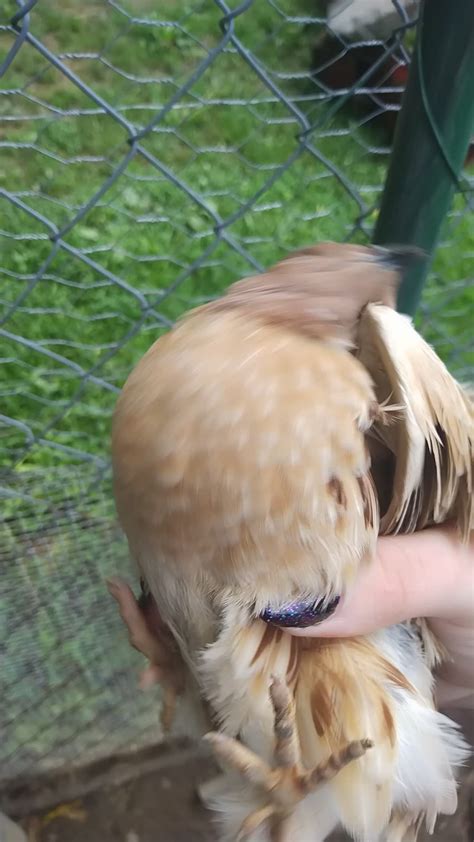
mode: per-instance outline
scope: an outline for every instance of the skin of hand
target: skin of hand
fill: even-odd
[[[170,633],[160,617],[154,600],[150,597],[144,602],[136,599],[130,586],[120,577],[112,577],[106,582],[109,592],[116,602],[122,620],[126,626],[130,643],[134,648],[146,657],[148,664],[141,673],[139,681],[139,687],[144,690],[157,683],[170,684],[177,694],[183,691],[184,683],[184,668],[176,646]]]
[[[362,569],[352,588],[341,601],[333,615],[317,626],[288,630],[295,635],[335,638],[369,634],[381,628],[417,617],[427,618],[432,629],[451,657],[440,669],[436,689],[437,703],[444,708],[474,708],[474,532],[467,546],[460,542],[454,529],[445,526],[432,528],[410,535],[380,537],[378,544],[377,562]]]
[[[436,689],[438,704],[444,707],[474,707],[474,535],[468,545],[462,545],[451,527],[436,527],[410,535],[379,538],[377,562],[362,570],[353,588],[341,602],[334,615],[320,624],[302,629],[286,629],[294,635],[335,638],[368,634],[378,629],[416,617],[430,618],[430,626],[453,659],[444,664],[439,675]],[[183,689],[182,664],[172,658],[163,638],[163,624],[154,605],[152,614],[146,614],[127,584],[117,577],[108,582],[110,592],[116,601],[133,646],[145,655],[149,662],[141,676],[140,685],[143,689],[157,682],[172,681],[178,690]]]

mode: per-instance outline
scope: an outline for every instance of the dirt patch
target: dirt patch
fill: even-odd
[[[135,759],[133,763],[136,773],[131,779],[125,771],[123,761],[116,761],[108,770],[102,769],[100,787],[79,799],[60,804],[31,816],[25,816],[20,822],[28,834],[29,842],[216,842],[217,838],[209,814],[199,803],[195,793],[198,783],[211,777],[215,770],[209,760],[188,751],[181,752],[181,760],[176,752],[168,761],[158,753],[155,764],[158,768],[153,769],[153,755],[148,751],[144,765],[149,771],[140,775]],[[443,819],[438,824],[437,832],[431,838],[421,833],[420,842],[473,842],[472,832],[466,834],[467,793],[463,793],[461,808],[456,817]],[[330,842],[343,842],[347,837],[337,834]]]
[[[112,786],[94,793],[78,801],[63,805],[63,810],[54,809],[43,815],[31,817],[21,823],[28,833],[29,842],[212,842],[216,839],[207,811],[200,805],[196,796],[196,786],[207,774],[212,775],[210,764],[207,768],[201,759],[196,758],[181,765],[142,776],[118,786]]]

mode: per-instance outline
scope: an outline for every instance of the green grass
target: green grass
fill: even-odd
[[[306,150],[288,169],[278,172],[297,147],[298,125],[284,105],[275,101],[247,63],[234,50],[223,53],[143,142],[143,147],[205,200],[201,208],[140,155],[136,155],[116,183],[63,239],[118,276],[148,303],[154,302],[192,261],[203,260],[176,290],[157,305],[160,315],[173,320],[193,303],[218,292],[239,276],[253,271],[251,258],[266,266],[290,249],[318,239],[343,239],[349,237],[361,212],[356,202],[323,163]],[[137,127],[144,126],[223,37],[218,23],[223,14],[209,1],[199,5],[142,0],[117,8],[95,0],[58,4],[45,0],[31,14],[31,33],[64,59],[68,67]],[[47,227],[4,201],[0,298],[6,313],[30,282],[32,290],[5,322],[8,332],[31,340],[117,386],[162,328],[155,315],[148,313],[139,332],[133,332],[143,315],[138,299],[62,249],[55,254],[38,284],[32,281],[40,266],[52,256]],[[0,98],[0,138],[3,142],[1,186],[16,193],[34,210],[60,227],[93,196],[127,152],[126,132],[30,46],[25,45],[1,84],[13,92]],[[15,454],[22,457],[22,467],[55,465],[60,456],[44,444],[48,440],[94,454],[106,454],[114,394],[89,381],[84,384],[80,374],[20,343],[0,337],[0,354],[4,361],[2,413],[25,422],[44,443],[29,448],[24,431],[7,426],[0,449],[7,465]],[[312,122],[321,126],[312,137],[315,148],[330,160],[358,192],[367,210],[366,225],[371,227],[388,157],[381,138],[371,126],[362,127],[349,109],[332,118],[307,74],[311,45],[321,30],[317,24],[304,27],[285,18],[263,1],[236,20],[236,34],[273,76],[281,71],[292,78],[277,78],[278,85]],[[443,306],[450,282],[468,277],[474,242],[472,219],[466,217],[450,236],[449,247],[439,253],[436,269],[441,281],[433,281],[427,297],[432,310],[442,307],[426,331],[449,362],[454,357],[450,339],[454,336],[460,369],[468,365],[467,341],[472,290],[460,289],[447,311]],[[278,177],[245,214],[224,228],[224,237],[216,239],[214,214],[224,221],[240,209],[277,173]],[[308,2],[279,3],[279,8],[294,16],[308,14]],[[6,49],[11,40],[4,34],[1,42]],[[235,243],[246,255],[235,253]]]
[[[113,602],[105,590],[104,577],[119,573],[129,575],[126,547],[114,520],[112,496],[108,483],[95,490],[89,485],[95,476],[82,470],[76,478],[68,467],[57,473],[31,472],[26,483],[21,476],[11,486],[15,508],[5,508],[0,555],[3,574],[0,586],[0,635],[2,651],[0,730],[0,780],[19,775],[28,776],[49,769],[81,763],[160,737],[158,718],[160,707],[159,691],[146,694],[136,693],[136,682],[143,660],[130,646]]]

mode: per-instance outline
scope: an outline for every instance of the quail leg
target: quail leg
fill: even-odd
[[[270,688],[270,696],[274,714],[275,752],[275,762],[272,767],[238,741],[218,732],[210,732],[205,738],[210,744],[216,759],[235,770],[248,782],[258,789],[264,796],[263,805],[247,816],[242,824],[237,838],[239,842],[243,842],[264,823],[269,823],[271,842],[290,842],[289,820],[297,804],[321,785],[336,776],[347,764],[363,755],[374,744],[368,739],[348,743],[341,751],[332,754],[328,759],[309,771],[303,767],[295,719],[295,706],[293,697],[286,683],[278,678],[273,678]]]

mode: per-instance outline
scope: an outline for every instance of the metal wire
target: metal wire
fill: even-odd
[[[159,737],[157,695],[136,696],[133,673],[140,661],[129,649],[104,587],[104,576],[127,568],[127,551],[115,523],[110,487],[108,447],[111,411],[123,380],[138,357],[187,308],[217,295],[230,281],[262,269],[290,249],[320,239],[368,241],[372,232],[390,149],[390,136],[403,89],[394,70],[403,71],[409,58],[417,4],[396,0],[379,3],[380,12],[349,26],[351,3],[333,17],[335,2],[309,4],[303,0],[247,0],[234,7],[223,0],[151,3],[147,0],[88,0],[81,4],[31,0],[8,5],[0,12],[0,135],[1,179],[0,360],[3,371],[0,389],[0,493],[2,504],[0,611],[1,647],[0,777],[6,779],[85,760]],[[474,251],[467,190],[456,201],[422,305],[419,324],[455,372],[466,377],[472,364],[470,267]],[[472,191],[472,173],[464,176]]]

